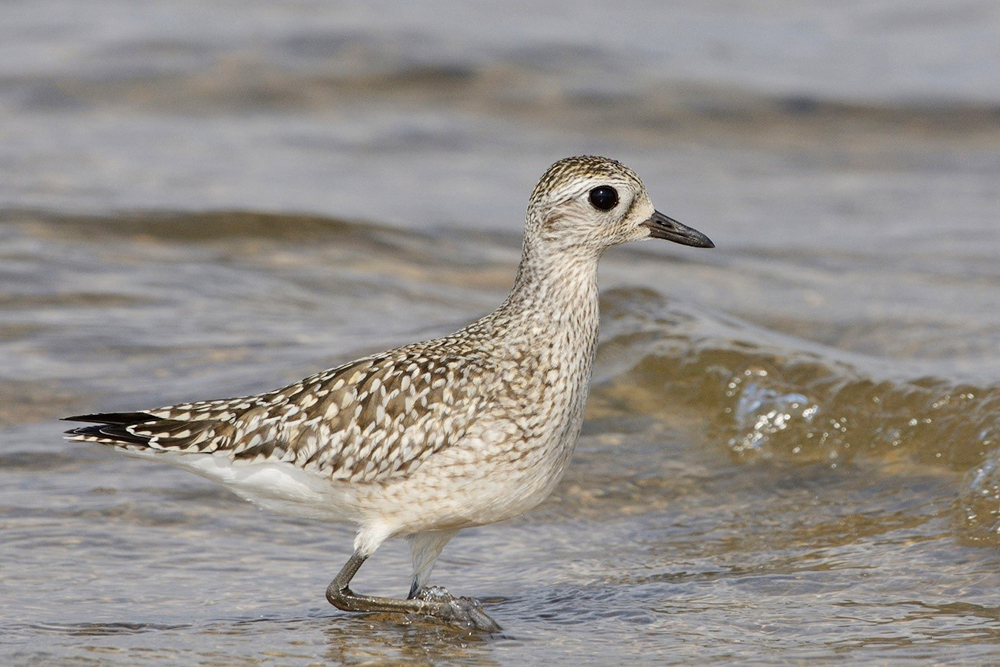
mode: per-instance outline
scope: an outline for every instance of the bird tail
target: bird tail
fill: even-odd
[[[148,412],[120,413],[103,413],[66,417],[64,421],[86,422],[92,425],[74,428],[66,431],[67,439],[79,442],[88,442],[132,450],[157,450],[187,452],[211,452],[224,446],[232,425],[214,418],[191,419],[191,411],[183,417],[161,416]]]

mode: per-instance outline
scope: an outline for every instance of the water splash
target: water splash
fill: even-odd
[[[735,453],[761,452],[774,435],[800,422],[810,423],[820,407],[804,395],[793,391],[784,391],[782,387],[771,386],[778,382],[777,373],[760,367],[752,367],[733,377],[727,387],[727,397],[736,398],[735,408],[728,407],[724,410],[732,414],[739,434],[729,438],[728,445]]]
[[[988,542],[994,544],[1000,543],[1000,450],[995,450],[988,459],[968,472],[964,478],[959,503],[962,523],[965,529],[964,533],[969,540],[975,542]]]

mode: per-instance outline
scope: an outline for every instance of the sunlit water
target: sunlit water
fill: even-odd
[[[123,3],[5,5],[0,11],[0,363],[0,662],[7,664],[560,664],[844,662],[992,663],[1000,646],[1000,202],[1000,87],[995,76],[999,19],[991,3],[969,3],[944,15],[931,4],[889,3],[844,14],[840,4],[733,10],[708,4],[635,6],[608,24],[594,7],[470,17],[457,4],[429,12],[315,5],[178,3],[132,11]],[[259,392],[370,351],[451,331],[499,304],[514,276],[524,204],[535,180],[553,159],[583,151],[618,156],[639,171],[659,209],[709,234],[719,247],[704,252],[653,242],[609,252],[602,266],[602,338],[584,433],[566,478],[549,501],[518,520],[463,532],[446,548],[433,579],[455,593],[480,597],[506,632],[490,639],[411,618],[345,615],[326,604],[322,591],[351,552],[352,528],[274,517],[187,473],[64,442],[57,417]],[[409,588],[406,545],[390,543],[360,571],[357,590],[399,596]]]

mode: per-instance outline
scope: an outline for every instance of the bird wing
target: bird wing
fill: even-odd
[[[278,390],[254,396],[173,405],[135,413],[113,413],[75,416],[66,419],[95,424],[66,431],[71,440],[98,443],[122,448],[184,453],[225,453],[234,461],[283,461],[336,480],[371,483],[410,474],[430,456],[462,438],[487,401],[476,379],[482,377],[482,365],[476,355],[429,350],[426,345],[402,348],[330,369]]]

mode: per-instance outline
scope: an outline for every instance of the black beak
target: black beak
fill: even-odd
[[[682,224],[675,220],[655,210],[653,214],[649,219],[641,224],[650,229],[650,238],[664,239],[688,246],[704,248],[711,248],[715,247],[713,242],[705,235],[692,228]]]

